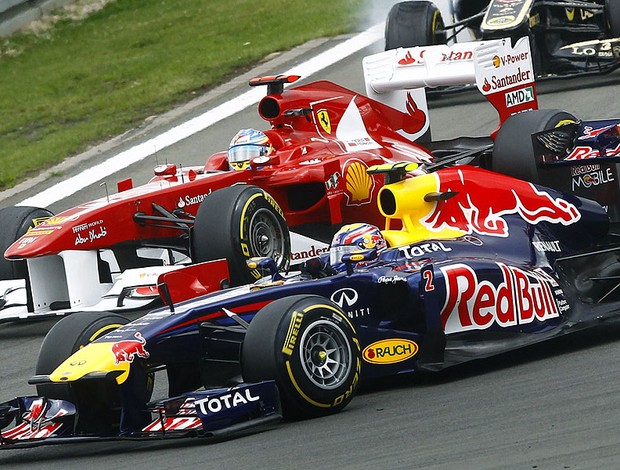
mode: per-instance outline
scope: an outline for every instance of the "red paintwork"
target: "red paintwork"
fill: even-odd
[[[120,187],[129,189],[110,196],[76,206],[37,226],[12,245],[5,253],[6,258],[16,259],[50,255],[66,250],[89,250],[107,248],[128,241],[138,245],[143,241],[178,237],[181,232],[178,228],[165,228],[135,223],[133,213],[142,212],[148,215],[161,215],[152,209],[153,202],[169,211],[179,207],[194,216],[201,201],[208,193],[235,183],[249,183],[267,190],[283,208],[289,226],[318,222],[329,223],[352,222],[362,220],[379,224],[384,220],[377,211],[376,196],[384,177],[376,174],[366,186],[367,193],[353,194],[355,186],[347,177],[367,178],[364,167],[389,161],[416,161],[416,155],[431,158],[427,151],[398,134],[397,129],[418,127],[424,124],[425,113],[410,105],[412,115],[404,114],[366,97],[327,81],[319,81],[266,96],[259,105],[259,114],[272,125],[267,132],[276,151],[268,164],[243,171],[209,172],[205,170],[227,170],[224,151],[211,156],[204,167],[185,168],[174,176],[162,171],[145,185],[130,188],[132,184],[125,182]],[[364,144],[364,139],[344,141],[337,138],[345,112],[353,100],[367,134],[380,146],[355,151],[355,147]],[[286,110],[308,110],[287,115]],[[325,121],[329,115],[328,124],[321,126],[318,119]],[[336,172],[341,178],[333,178]],[[322,197],[315,196],[318,190]]]
[[[219,290],[223,288],[222,282],[230,278],[227,261],[223,259],[212,261],[204,262],[160,275],[157,284],[160,286],[165,283],[168,288],[169,298],[175,304],[212,292]],[[160,295],[165,305],[168,305],[168,298],[161,289],[159,289]]]

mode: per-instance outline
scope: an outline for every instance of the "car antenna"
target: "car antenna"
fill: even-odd
[[[168,284],[164,282],[163,282],[157,285],[159,291],[164,298],[169,307],[171,313],[174,314],[175,310],[173,301]]]
[[[100,186],[104,186],[106,194],[107,203],[111,202],[110,201],[109,198],[109,194],[107,186],[107,182],[106,181],[102,181],[104,182],[100,183]]]

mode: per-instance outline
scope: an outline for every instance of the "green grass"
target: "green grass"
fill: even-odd
[[[357,29],[362,5],[366,0],[334,0],[327,2],[312,0],[117,0],[82,21],[61,20],[43,34],[23,33],[0,40],[0,191],[85,149],[89,146],[137,126],[147,117],[161,113],[223,82],[238,72],[246,70],[272,52],[286,50],[314,38],[348,33]]]

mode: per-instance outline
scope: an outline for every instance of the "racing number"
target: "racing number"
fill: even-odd
[[[435,290],[434,283],[433,273],[432,269],[426,269],[428,270],[423,271],[422,275],[426,282],[425,281],[425,286],[424,288],[426,292],[429,292]]]

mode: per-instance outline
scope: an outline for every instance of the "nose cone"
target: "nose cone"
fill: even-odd
[[[118,343],[102,342],[96,342],[87,345],[72,355],[56,368],[50,376],[52,382],[59,383],[74,382],[90,374],[100,374],[117,373],[116,382],[121,385],[128,378],[131,362],[128,360],[118,360],[118,356],[114,354],[113,348]]]

